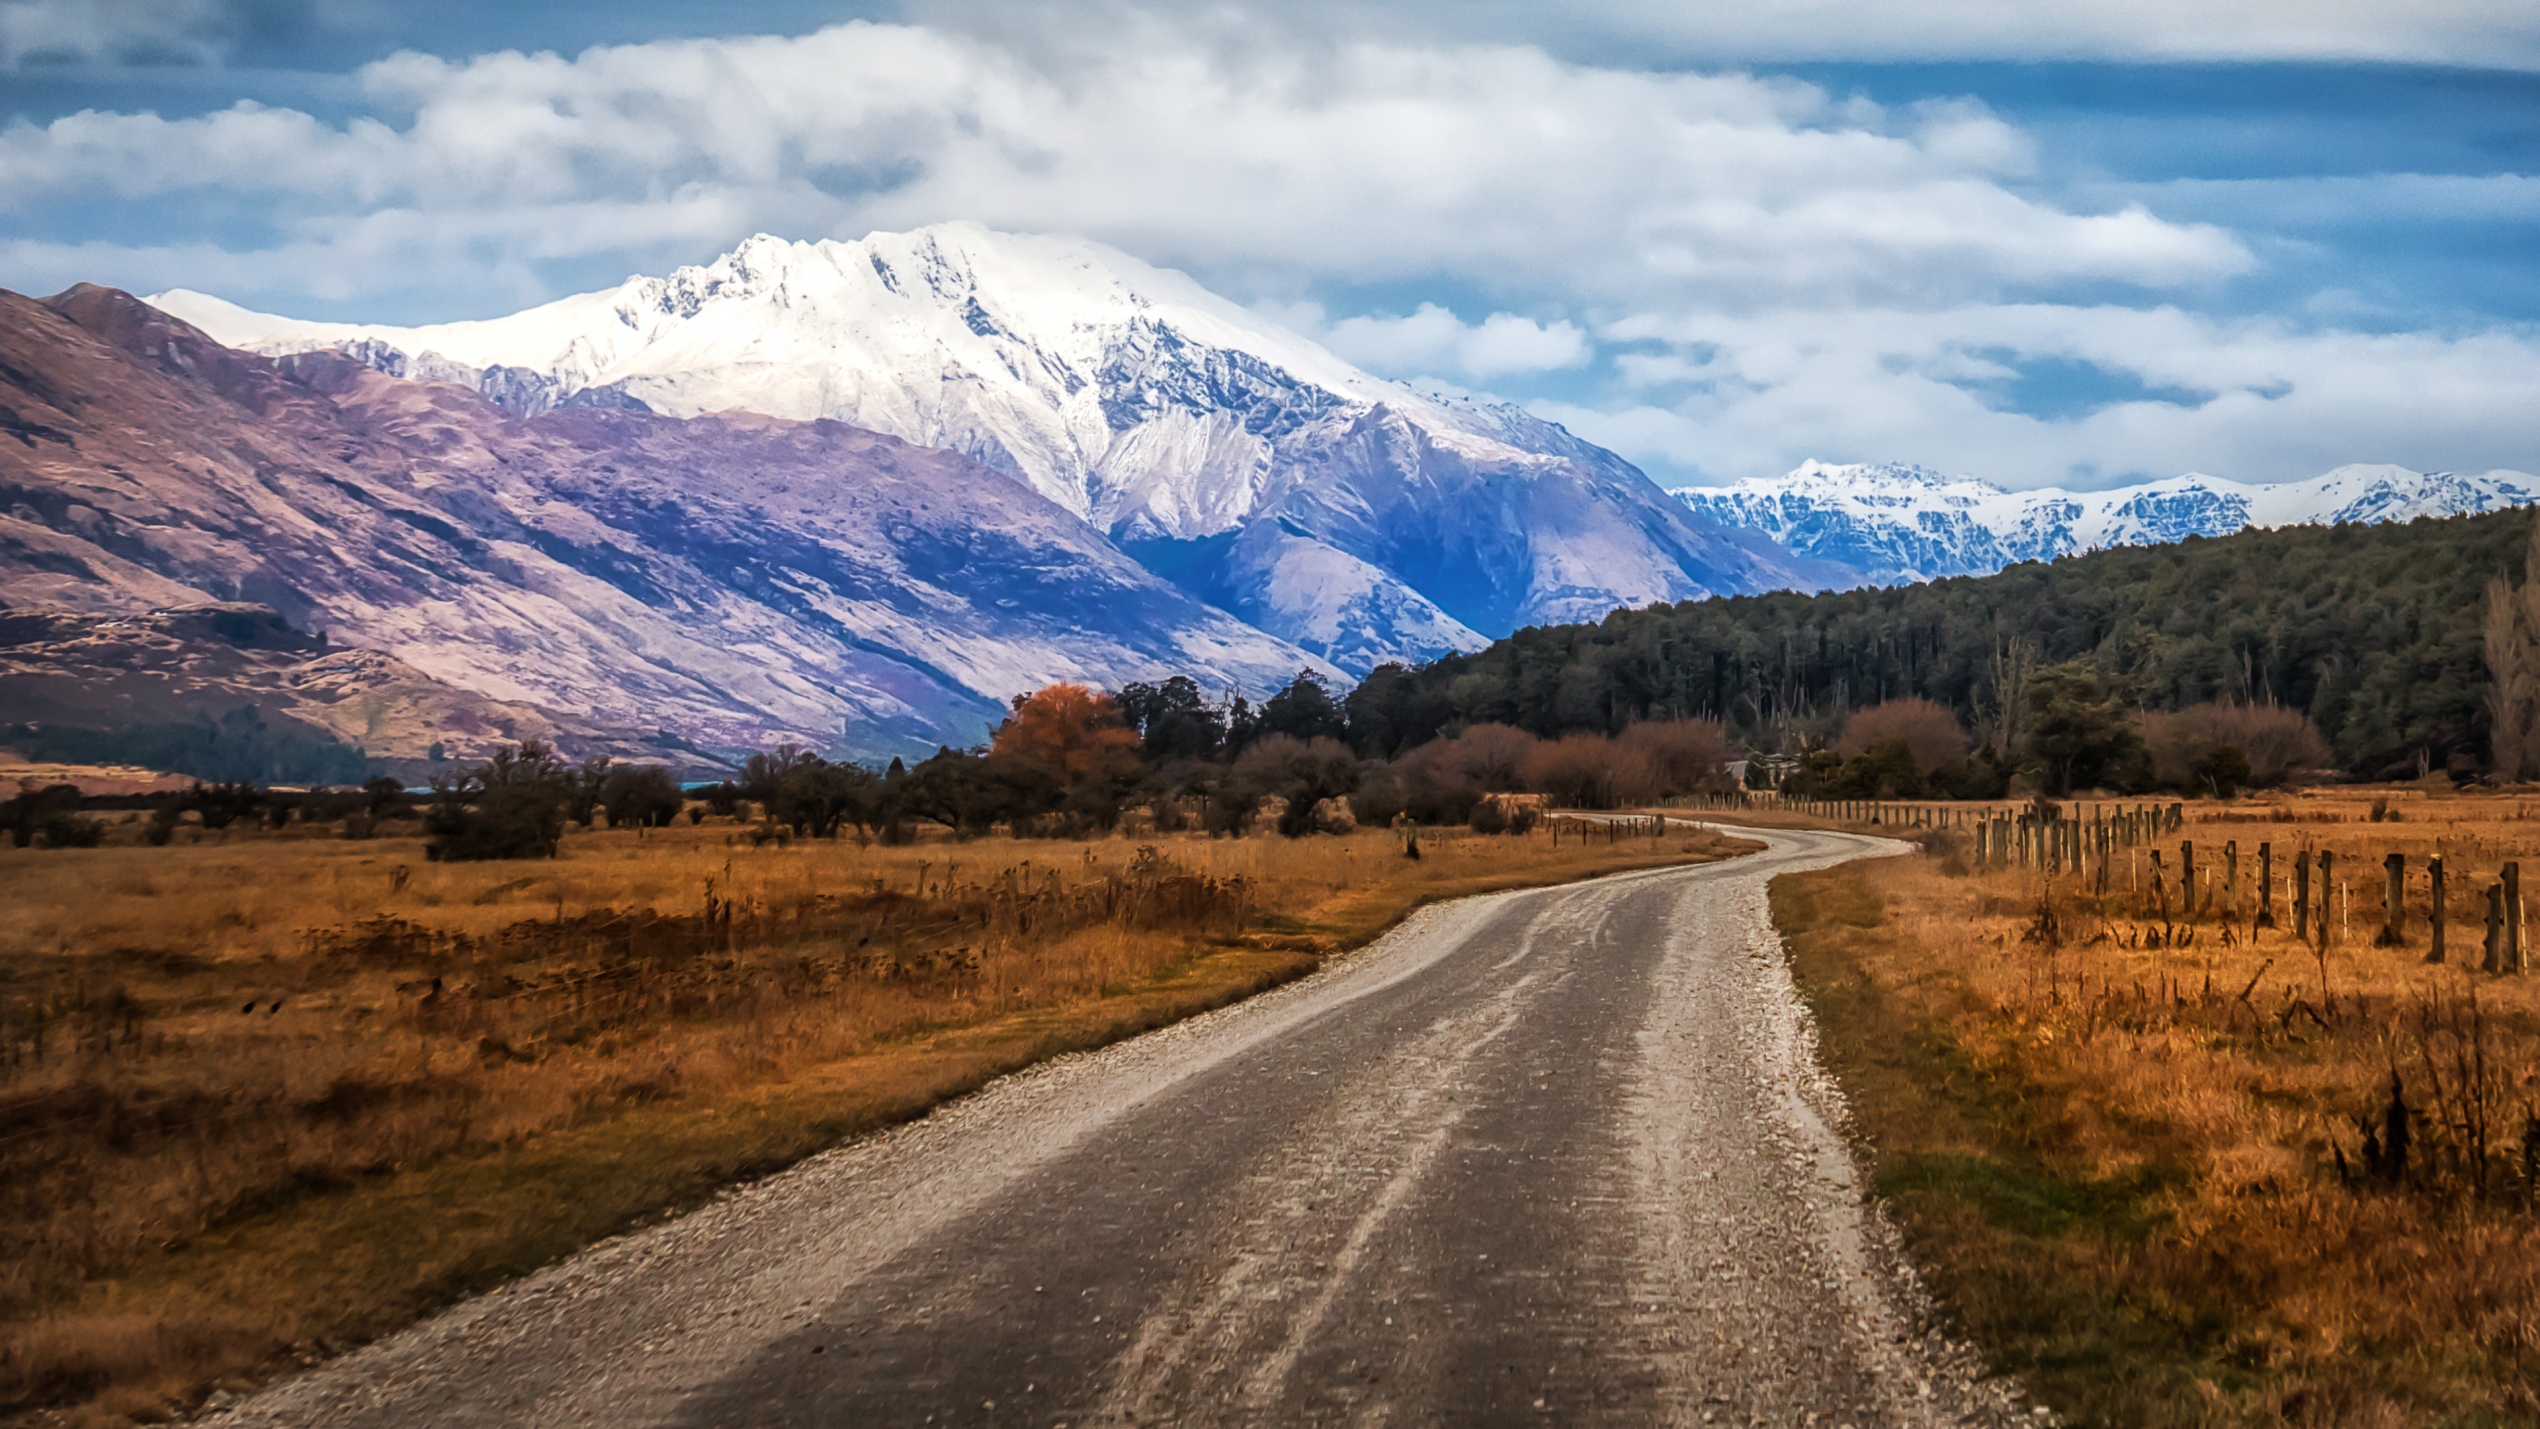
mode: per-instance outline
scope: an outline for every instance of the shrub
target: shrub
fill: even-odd
[[[1527,786],[1557,805],[1576,808],[1609,808],[1626,798],[1644,797],[1657,783],[1646,758],[1638,751],[1616,745],[1615,741],[1597,734],[1575,734],[1540,743],[1528,756],[1525,768]]]
[[[425,818],[426,856],[439,862],[554,857],[564,829],[567,802],[573,791],[573,774],[542,742],[532,739],[512,749],[499,749],[490,762],[466,773],[435,777],[433,802]]]
[[[2270,788],[2331,761],[2329,744],[2301,713],[2280,706],[2248,704],[2201,704],[2170,714],[2149,712],[2139,721],[2153,781],[2168,788],[2227,795],[2240,787]]]
[[[239,819],[258,815],[267,797],[264,791],[250,783],[242,782],[197,783],[182,797],[186,805],[197,812],[206,830],[218,831]]]
[[[1633,758],[1626,762],[1645,767],[1651,784],[1643,798],[1660,799],[1699,793],[1726,793],[1735,787],[1728,772],[1729,746],[1725,731],[1717,721],[1704,719],[1641,722],[1628,726],[1615,740],[1623,753]]]
[[[1281,834],[1295,838],[1318,830],[1317,810],[1328,801],[1347,799],[1359,787],[1362,765],[1346,745],[1326,736],[1304,741],[1290,735],[1272,734],[1260,737],[1237,758],[1224,781],[1229,801],[1249,800],[1254,808],[1272,797],[1285,801],[1276,826]]]
[[[620,765],[609,771],[599,790],[599,805],[604,808],[611,827],[659,828],[667,826],[685,806],[684,796],[668,768],[656,765]]]
[[[1856,711],[1847,718],[1832,748],[1848,757],[1858,757],[1881,745],[1901,741],[1909,751],[1918,774],[1924,779],[1965,759],[1973,743],[1951,710],[1925,698],[1909,697],[1890,700]]]
[[[2027,725],[2026,752],[2045,792],[2061,796],[2081,787],[2125,787],[2140,780],[2145,762],[2145,745],[2140,727],[2106,686],[2095,665],[2084,659],[2036,670],[2028,679],[2025,692]]]
[[[791,768],[768,803],[769,816],[800,834],[833,839],[843,823],[852,821],[861,829],[872,820],[879,782],[870,772],[852,764],[831,763],[814,757]]]
[[[21,782],[16,796],[0,804],[0,829],[5,829],[14,845],[21,848],[29,847],[53,826],[74,816],[82,798],[77,785],[65,783],[40,787],[28,780]],[[47,838],[47,847],[61,847]]]

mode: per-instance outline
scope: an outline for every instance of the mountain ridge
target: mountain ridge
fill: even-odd
[[[982,739],[1013,695],[1061,678],[1115,684],[1171,671],[1266,691],[1316,659],[1193,599],[1139,567],[1071,514],[967,458],[829,421],[791,422],[745,414],[681,419],[593,407],[517,417],[462,386],[395,379],[329,351],[268,358],[239,352],[127,294],[83,285],[44,302],[0,294],[0,465],[0,604],[120,613],[216,602],[255,602],[452,686],[589,724],[663,730],[708,749],[745,750],[786,738],[880,758]]]
[[[2049,487],[2022,491],[1900,463],[1832,464],[1810,461],[1784,476],[1751,479],[1722,487],[1679,487],[1673,495],[1709,518],[1764,536],[1794,553],[1851,568],[1869,585],[1891,585],[1953,576],[1989,574],[2013,564],[2124,546],[2162,544],[2192,536],[2218,536],[2253,527],[2404,520],[2490,511],[2540,502],[2540,478],[2502,469],[2472,476],[2378,464],[2351,464],[2302,482],[2247,484],[2195,473],[2087,493]]]
[[[1350,672],[1476,646],[1523,625],[1596,616],[1613,608],[1820,580],[1830,574],[1768,542],[1699,518],[1623,459],[1516,409],[1444,399],[1374,377],[1175,273],[1080,239],[1002,233],[951,222],[905,233],[798,244],[760,234],[714,261],[493,319],[412,329],[294,322],[178,290],[151,300],[236,346],[272,355],[330,349],[388,371],[462,382],[528,414],[570,405],[640,407],[676,417],[737,410],[795,419],[829,418],[972,457],[1174,569],[1200,570],[1194,544],[1242,536],[1243,564],[1210,570],[1190,591]]]

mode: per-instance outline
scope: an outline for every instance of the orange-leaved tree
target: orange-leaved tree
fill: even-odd
[[[1011,715],[993,735],[992,755],[1034,760],[1057,772],[1070,786],[1093,776],[1132,754],[1140,743],[1137,733],[1127,727],[1117,704],[1110,696],[1080,684],[1061,681],[1018,700]]]

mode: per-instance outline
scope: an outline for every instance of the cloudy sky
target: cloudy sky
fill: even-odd
[[[2098,484],[2196,470],[2247,480],[2298,479],[2350,461],[2540,472],[2540,8],[2526,0],[1778,0],[1223,4],[601,0],[0,0],[0,285],[41,295],[85,279],[148,292],[182,285],[292,316],[410,322],[490,315],[713,256],[752,232],[839,237],[951,218],[1090,236],[1193,275],[1380,372],[1523,400],[1678,485],[1779,472],[1803,459],[1911,461],[2017,486]]]

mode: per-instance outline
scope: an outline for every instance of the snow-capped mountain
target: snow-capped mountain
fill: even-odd
[[[248,602],[395,666],[345,698],[286,701],[376,754],[418,756],[434,741],[474,750],[483,726],[617,731],[733,752],[789,738],[876,759],[984,739],[1014,695],[1061,678],[1112,686],[1171,672],[1262,693],[1316,659],[1159,579],[1070,513],[971,459],[834,422],[787,422],[742,413],[678,419],[631,411],[563,410],[523,419],[458,386],[395,380],[331,352],[271,358],[238,352],[119,291],[80,286],[43,303],[0,292],[0,491],[0,608],[118,615]],[[72,713],[109,722],[171,718],[168,681],[144,670]],[[233,713],[237,682],[201,681],[186,701],[213,718]],[[80,642],[45,636],[61,667]],[[27,707],[29,685],[15,672],[9,686]]]
[[[1524,624],[1595,618],[1618,606],[1812,582],[1820,575],[1771,543],[1700,520],[1621,459],[1514,409],[1435,398],[1371,376],[1176,274],[1081,239],[1008,235],[959,222],[849,242],[794,243],[760,235],[715,262],[489,320],[407,329],[303,322],[257,314],[183,290],[150,300],[232,346],[270,355],[333,348],[392,374],[463,383],[524,414],[565,406],[638,407],[672,417],[738,410],[791,419],[827,418],[973,457],[1086,520],[1140,559],[1260,628],[1353,670],[1475,646]]]
[[[2168,543],[2193,535],[2220,536],[2249,527],[2393,521],[2476,513],[2532,504],[2540,498],[2540,478],[2504,469],[2477,475],[2420,472],[2392,465],[2350,465],[2306,481],[2253,486],[2195,473],[2091,493],[2049,488],[2020,491],[1900,464],[1831,465],[1812,461],[1783,477],[1753,479],[1722,487],[1687,487],[1674,493],[1691,509],[1724,524],[1763,534],[1795,554],[1852,568],[1866,584],[1899,584],[1949,576],[1987,574],[2012,564],[2120,546]]]

